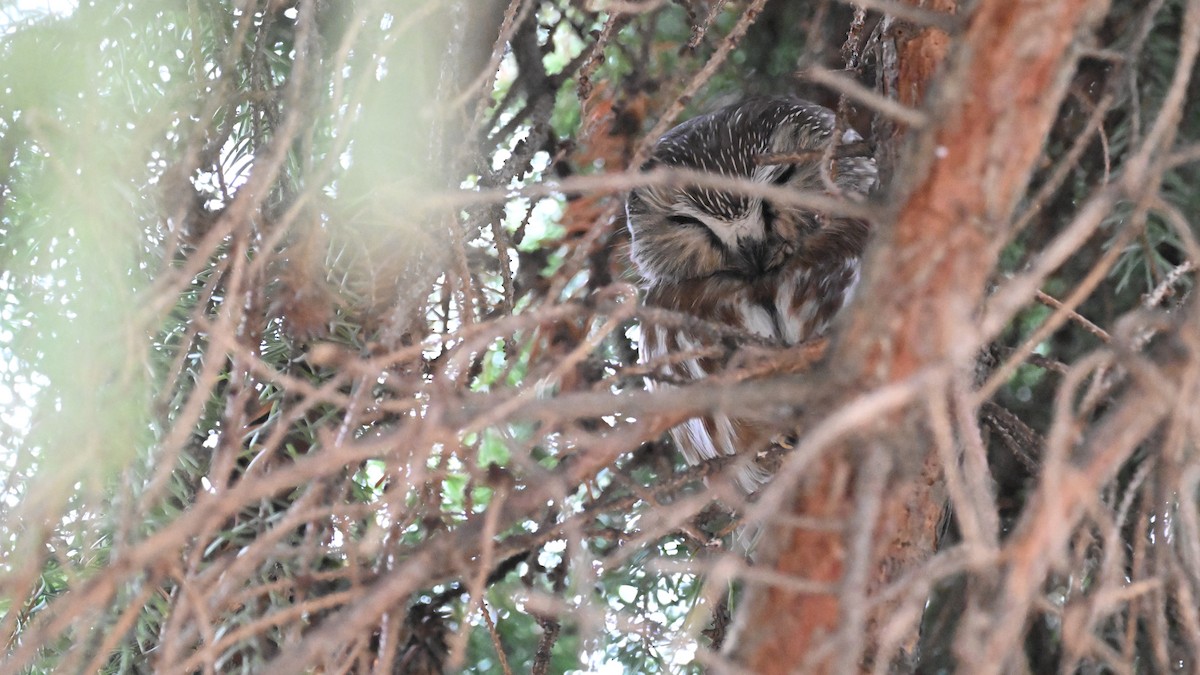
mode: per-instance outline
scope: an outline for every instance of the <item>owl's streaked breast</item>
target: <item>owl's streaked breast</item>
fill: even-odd
[[[750,280],[733,277],[721,277],[657,284],[647,289],[646,304],[688,313],[722,325],[739,328],[781,346],[794,345],[824,333],[832,320],[851,298],[859,277],[859,256],[844,256],[813,266],[793,264],[763,279]]]

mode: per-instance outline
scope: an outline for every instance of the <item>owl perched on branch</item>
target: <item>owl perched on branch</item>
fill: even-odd
[[[729,188],[680,184],[643,186],[629,194],[626,220],[631,236],[631,257],[641,277],[647,305],[677,310],[720,325],[734,327],[779,346],[793,345],[821,335],[851,295],[859,277],[859,263],[867,240],[868,225],[861,220],[842,218],[764,199],[736,183],[748,181],[809,192],[839,193],[851,197],[865,195],[877,183],[876,163],[868,156],[846,156],[845,146],[826,153],[835,129],[835,114],[827,108],[791,97],[751,98],[679,124],[659,140],[645,168],[679,168],[731,179]],[[672,429],[672,437],[690,464],[760,448],[769,436],[746,421],[718,415],[690,420]],[[698,350],[702,343],[683,329],[646,324],[641,327],[640,350],[642,362],[667,364],[658,369],[664,380],[700,380],[721,365],[705,357],[669,362],[667,355]],[[766,477],[755,464],[745,464],[738,474],[740,486],[752,493]],[[839,146],[860,145],[861,137],[850,129],[839,138]],[[829,162],[823,177],[821,162]]]

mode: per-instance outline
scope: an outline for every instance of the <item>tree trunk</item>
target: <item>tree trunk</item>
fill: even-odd
[[[828,584],[837,591],[822,593],[762,584],[749,588],[731,647],[733,659],[755,673],[848,672],[876,667],[882,670],[915,639],[916,619],[889,626],[874,625],[881,590],[932,553],[942,502],[942,471],[960,471],[956,461],[939,457],[927,410],[953,415],[947,399],[955,387],[969,387],[976,349],[986,338],[974,327],[988,277],[1009,234],[1006,224],[1027,183],[1066,88],[1074,60],[1070,47],[1081,29],[1104,14],[1106,0],[981,0],[965,24],[965,32],[926,108],[929,123],[903,153],[907,183],[893,186],[894,217],[877,232],[857,301],[834,343],[828,377],[847,385],[835,411],[878,387],[905,383],[918,374],[931,378],[899,413],[891,414],[867,434],[830,449],[807,469],[790,506],[795,516],[833,518],[846,524],[841,533],[780,525],[769,541],[780,542],[762,561],[782,574]],[[936,64],[942,40],[930,32],[897,41],[899,100],[914,104]],[[985,524],[979,535],[994,541],[997,533]]]

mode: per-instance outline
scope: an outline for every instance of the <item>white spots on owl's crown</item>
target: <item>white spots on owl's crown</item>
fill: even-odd
[[[826,142],[834,126],[834,113],[824,108],[792,98],[754,98],[684,122],[661,139],[653,154],[653,161],[661,165],[684,167],[721,175],[768,182],[776,175],[773,171],[761,171],[758,157],[780,152],[817,149]],[[730,192],[705,188],[690,188],[683,191],[698,207],[719,218],[732,219],[760,206],[760,202]],[[854,131],[850,130],[842,137],[862,140]]]

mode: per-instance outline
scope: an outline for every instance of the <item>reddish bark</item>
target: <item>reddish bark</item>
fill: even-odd
[[[896,382],[931,362],[953,357],[962,365],[971,354],[956,354],[956,346],[964,343],[963,330],[970,327],[1005,235],[1000,229],[1026,184],[1065,89],[1067,49],[1081,24],[1102,0],[1067,0],[1051,3],[1032,0],[1018,1],[981,2],[969,22],[955,66],[930,117],[937,125],[923,138],[919,176],[893,226],[880,233],[887,242],[876,250],[880,264],[871,266],[860,310],[853,312],[838,362],[858,364],[856,376]]]
[[[802,664],[823,635],[835,627],[839,601],[833,593],[801,593],[772,586],[749,593],[743,612],[750,611],[753,618],[748,627],[739,629],[736,640],[738,653],[744,655],[740,662],[752,673],[791,672],[795,666]],[[836,584],[844,574],[845,549],[840,531],[794,528],[786,536],[776,566],[778,572],[808,581]],[[792,506],[794,512],[810,518],[820,518],[835,522],[846,518],[852,505],[847,490],[848,466],[843,462],[830,460],[813,467],[809,480],[802,485]]]
[[[927,89],[944,60],[950,44],[950,38],[945,31],[935,27],[924,27],[914,32],[903,29],[897,29],[898,79],[900,85],[896,93],[899,102],[914,107],[920,107],[925,100]],[[935,0],[927,4],[924,8],[948,14],[955,14],[957,10],[957,0]]]

